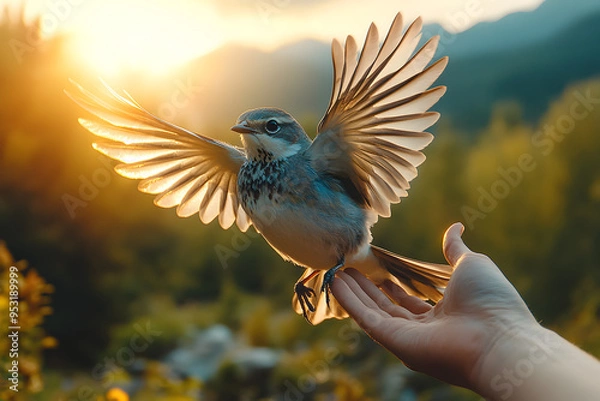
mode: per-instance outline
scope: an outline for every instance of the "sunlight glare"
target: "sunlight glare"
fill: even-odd
[[[116,74],[124,69],[154,73],[163,73],[170,69],[209,52],[222,44],[212,10],[208,7],[193,6],[189,2],[187,8],[179,7],[168,7],[168,2],[146,2],[140,1],[121,3],[104,3],[94,9],[89,18],[83,18],[80,24],[72,28],[72,33],[75,38],[73,54],[88,64],[97,71],[104,74]]]

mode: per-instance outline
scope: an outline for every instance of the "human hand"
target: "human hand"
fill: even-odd
[[[487,359],[491,358],[497,342],[501,342],[517,333],[530,332],[541,329],[514,287],[487,256],[470,251],[460,237],[465,227],[458,223],[451,226],[445,233],[443,244],[445,258],[456,269],[445,291],[444,298],[434,306],[408,294],[400,287],[388,281],[381,286],[387,296],[375,285],[356,270],[350,269],[338,273],[332,288],[334,296],[345,309],[371,337],[399,358],[411,369],[422,372],[447,382],[469,388],[481,394],[486,393],[490,386],[490,378],[497,372]]]

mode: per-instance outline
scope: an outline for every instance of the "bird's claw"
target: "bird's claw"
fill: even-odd
[[[315,312],[315,306],[311,303],[310,298],[316,295],[314,290],[306,286],[302,283],[296,283],[294,290],[297,295],[302,309],[303,315],[307,321],[309,321],[307,313],[307,308],[311,312]]]
[[[331,287],[335,278],[335,275],[339,269],[343,267],[344,263],[343,261],[331,269],[330,269],[324,274],[323,283],[321,288],[321,292],[325,292],[326,304],[329,309],[330,306],[330,297]]]
[[[296,283],[294,289],[296,295],[300,304],[304,318],[310,323],[312,324],[308,316],[308,310],[313,314],[317,309],[311,301],[312,297],[317,295],[315,290],[303,284],[306,282],[317,274],[317,270],[305,279]],[[326,271],[323,278],[323,283],[320,292],[325,292],[326,304],[328,309],[330,306],[330,297],[331,287],[337,271],[345,265],[343,259],[338,265]]]

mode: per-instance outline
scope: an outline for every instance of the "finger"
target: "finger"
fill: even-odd
[[[361,288],[364,292],[375,304],[375,306],[383,310],[393,316],[407,318],[411,318],[412,314],[402,306],[395,303],[379,288],[362,274],[354,269],[347,269],[347,274],[351,276]]]
[[[449,227],[444,235],[443,244],[443,251],[446,259],[450,265],[455,266],[461,257],[472,252],[463,242],[461,236],[464,230],[464,226],[460,223],[455,223]]]
[[[365,305],[353,291],[355,291],[359,294],[366,295],[356,280],[350,275],[344,272],[338,272],[338,278],[334,281],[332,290],[338,301],[348,313],[368,335],[377,342],[391,351],[401,359],[403,354],[406,350],[407,344],[415,344],[415,338],[419,336],[419,323],[409,319],[401,319],[395,316],[391,316],[381,309],[377,308],[370,308]],[[398,309],[402,309],[407,313],[411,313],[403,308],[397,306]],[[355,286],[353,290],[350,285]]]
[[[338,272],[332,286],[332,292],[339,303],[358,324],[362,327],[371,329],[377,326],[386,318],[391,317],[387,313],[378,308],[368,307],[363,301],[367,296],[353,278],[344,272]]]
[[[346,270],[337,274],[337,277],[342,279],[353,293],[366,307],[376,309],[380,309],[380,308],[376,301],[367,293],[362,285],[357,280],[355,276],[349,274],[353,269],[346,269]]]
[[[405,308],[409,311],[414,314],[421,314],[430,310],[432,306],[423,300],[417,297],[410,295],[401,287],[389,280],[386,280],[382,286],[382,288],[385,292],[387,294],[401,306]]]

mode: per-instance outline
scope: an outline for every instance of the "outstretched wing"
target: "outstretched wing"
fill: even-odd
[[[114,168],[123,177],[142,180],[137,187],[140,191],[156,195],[154,203],[160,207],[169,208],[177,206],[177,216],[188,217],[197,213],[203,223],[208,223],[218,217],[219,224],[226,229],[235,223],[243,232],[252,224],[237,199],[237,176],[240,168],[246,159],[241,149],[194,133],[164,121],[145,110],[127,94],[119,95],[105,83],[101,93],[93,94],[74,82],[75,92],[66,92],[68,96],[83,108],[101,119],[97,120],[79,119],[80,124],[99,138],[93,145],[94,149],[107,156],[122,162]]]
[[[434,55],[440,37],[434,37],[415,52],[421,36],[422,21],[417,18],[403,34],[402,17],[398,13],[381,47],[377,28],[372,23],[360,53],[353,37],[348,35],[344,49],[336,39],[332,44],[334,79],[330,104],[318,128],[318,134],[309,150],[314,168],[321,173],[331,175],[351,185],[364,205],[384,217],[390,216],[390,204],[400,202],[400,198],[406,196],[409,183],[417,174],[417,167],[426,159],[421,150],[432,141],[433,136],[424,131],[439,119],[439,113],[427,112],[445,92],[446,88],[441,86],[429,89],[447,65],[446,57],[428,66]]]

